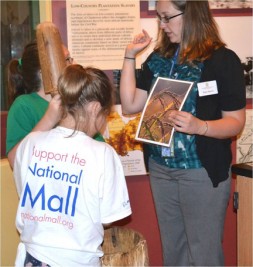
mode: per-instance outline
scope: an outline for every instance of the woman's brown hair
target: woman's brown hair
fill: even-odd
[[[225,44],[220,37],[217,25],[211,13],[208,1],[202,0],[197,1],[187,0],[171,0],[171,1],[175,8],[182,12],[183,12],[183,26],[180,46],[179,59],[179,63],[188,62],[193,62],[194,60],[203,61],[211,56],[214,50],[215,50],[222,46],[225,46]],[[171,43],[165,32],[160,28],[159,33],[157,46],[155,47],[155,51],[166,57],[171,57],[175,52],[177,44]]]

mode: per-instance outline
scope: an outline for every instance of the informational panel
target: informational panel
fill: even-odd
[[[67,19],[68,47],[77,62],[85,66],[89,65],[97,67],[104,70],[117,69],[121,69],[122,67],[126,46],[132,41],[134,36],[140,32],[140,5],[139,0],[121,0],[115,1],[93,0],[92,1],[88,0],[76,1],[66,0]]]
[[[246,112],[246,121],[244,129],[241,134],[238,138],[237,141],[236,152],[236,156],[237,160],[236,161],[237,163],[241,163],[252,162],[253,160],[253,126],[252,128],[253,122],[253,114],[252,109],[247,109]]]
[[[121,105],[115,105],[110,115],[107,120],[107,127],[104,136],[105,140],[113,147],[120,157],[124,170],[125,175],[128,176],[141,175],[146,174],[146,170],[144,162],[143,153],[143,148],[142,143],[135,140],[135,136],[140,117],[140,114],[133,115],[129,116],[124,116],[122,113]]]

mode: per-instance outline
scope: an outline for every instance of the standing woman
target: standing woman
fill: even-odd
[[[60,118],[59,110],[60,100],[59,96],[57,95],[52,99],[50,94],[45,94],[43,84],[39,58],[37,42],[36,40],[29,43],[25,46],[21,59],[13,59],[8,63],[7,75],[9,99],[11,106],[8,112],[7,123],[6,152],[11,166],[12,168],[17,148],[21,140],[29,133],[36,130],[48,130],[52,128],[56,125]],[[64,54],[69,59],[69,53],[65,47]]]
[[[32,131],[43,130],[41,131],[52,129],[58,122],[61,116],[59,107],[61,103],[59,95],[55,95],[52,99],[50,94],[45,94],[43,84],[38,49],[36,40],[26,44],[21,59],[13,59],[8,63],[7,76],[9,99],[11,106],[8,113],[7,122],[6,153],[11,166],[12,168],[17,148],[20,142],[26,135]],[[67,65],[72,64],[73,61],[67,48],[63,45],[63,50],[66,62]],[[96,133],[95,140],[103,141],[102,135]]]
[[[150,44],[151,39],[145,30],[134,39],[126,48],[120,87],[122,109],[125,115],[142,111],[153,83],[158,76],[194,82],[194,85],[181,111],[172,111],[168,117],[175,129],[174,142],[174,157],[163,156],[164,147],[155,145],[148,145],[150,181],[158,219],[163,250],[164,266],[224,266],[224,259],[222,245],[224,221],[230,193],[231,177],[230,167],[232,158],[231,147],[231,137],[238,135],[243,128],[245,121],[245,107],[246,103],[244,78],[240,60],[234,52],[226,48],[220,37],[216,24],[210,10],[208,1],[168,0],[159,0],[156,6],[160,29],[156,47],[144,63],[140,74],[136,81],[135,74],[135,56]],[[211,82],[213,89],[206,94],[207,82]]]

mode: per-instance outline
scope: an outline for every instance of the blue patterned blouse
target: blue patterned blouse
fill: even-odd
[[[197,89],[197,84],[200,79],[203,66],[203,63],[197,63],[193,65],[188,65],[184,64],[182,65],[178,65],[175,58],[170,59],[162,58],[158,53],[153,53],[147,62],[148,67],[153,74],[152,81],[153,79],[153,84],[157,77],[162,77],[174,79],[195,82],[183,106],[182,110],[191,113],[192,115],[196,115],[196,99],[198,90]],[[162,146],[150,144],[149,147],[150,156],[158,163],[172,168],[188,169],[193,168],[201,168],[202,166],[197,154],[196,149],[195,139],[195,135],[191,135],[178,132],[175,132],[174,135],[173,146],[174,144],[174,157],[162,157]]]

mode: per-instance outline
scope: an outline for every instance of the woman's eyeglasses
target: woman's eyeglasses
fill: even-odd
[[[167,16],[161,17],[157,12],[157,19],[161,22],[165,23],[169,23],[170,20],[174,18],[183,14],[185,13],[183,12],[176,15],[172,16],[169,17]]]

